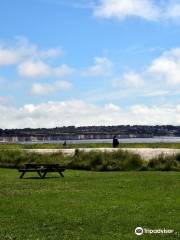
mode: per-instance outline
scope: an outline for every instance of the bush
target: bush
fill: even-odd
[[[3,167],[17,167],[19,164],[24,162],[26,158],[25,154],[24,153],[24,152],[17,150],[0,150],[0,166]]]
[[[147,165],[147,170],[166,171],[180,171],[180,168],[179,155],[173,155],[171,156],[162,154],[150,160]]]
[[[175,159],[176,157],[176,162],[177,160],[180,164],[180,153],[176,154]]]
[[[57,153],[49,154],[41,154],[30,152],[29,152],[22,150],[0,150],[0,167],[15,168],[17,168],[27,163],[45,163],[43,164],[54,163],[60,164],[63,166],[67,166],[68,162],[69,164],[70,159],[69,157],[65,157],[61,152]]]
[[[75,153],[74,158],[70,163],[68,166],[73,169],[96,170],[94,171],[123,171],[134,170],[138,170],[142,167],[143,167],[144,162],[143,160],[138,154],[130,153],[129,152],[120,150],[112,152],[107,152],[93,151],[87,152],[76,150]]]
[[[68,156],[64,156],[61,152],[57,153],[49,154],[41,154],[30,152],[23,150],[12,150],[0,149],[0,167],[17,168],[27,163],[42,163],[46,164],[51,163],[56,163],[66,167],[70,169],[87,170],[100,171],[129,171],[133,170],[137,171],[141,170],[142,171],[180,171],[180,154],[170,156],[166,155],[161,155],[157,157],[153,158],[149,161],[144,161],[140,155],[120,150],[109,152],[94,151],[86,152],[76,149],[73,157]]]
[[[140,155],[120,150],[112,152],[105,152],[93,151],[89,152],[79,151],[77,148],[73,159],[68,166],[69,168],[74,169],[84,170],[107,171],[129,171],[134,170],[139,171],[137,170],[146,171],[148,170],[153,171],[180,171],[180,154],[175,155],[171,156],[161,154],[157,157],[153,158],[149,161],[144,161]]]

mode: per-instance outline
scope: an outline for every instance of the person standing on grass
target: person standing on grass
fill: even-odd
[[[113,138],[113,148],[117,148],[119,144],[118,138],[115,136]]]
[[[67,144],[66,139],[63,143],[63,148],[66,148]]]

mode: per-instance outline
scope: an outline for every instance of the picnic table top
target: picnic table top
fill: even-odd
[[[25,166],[19,168],[19,172],[21,172],[22,173],[20,177],[20,178],[24,178],[23,177],[26,172],[37,172],[40,177],[41,178],[45,178],[46,174],[49,172],[57,172],[63,177],[64,177],[63,172],[67,169],[64,167],[62,167],[58,164],[41,164],[27,163],[29,164],[25,164]]]
[[[40,163],[36,164],[32,163],[28,163],[24,165],[28,167],[35,166],[53,166],[57,167],[58,166],[59,168],[60,164],[48,164]]]
[[[34,170],[39,169],[52,169],[63,170],[67,169],[63,166],[60,166],[60,164],[36,164],[32,163],[32,164],[30,163],[28,163],[23,166],[19,167],[19,170],[25,169],[29,170],[27,169],[36,169]]]

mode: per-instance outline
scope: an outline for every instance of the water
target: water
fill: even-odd
[[[125,138],[119,139],[119,142],[122,143],[161,143],[159,142],[166,143],[180,143],[180,137],[155,137],[151,138]],[[90,139],[88,140],[68,140],[67,143],[72,144],[91,143],[112,143],[112,139]],[[24,144],[45,143],[52,143],[50,144],[57,143],[61,144],[65,141],[40,141],[36,142],[18,142]]]

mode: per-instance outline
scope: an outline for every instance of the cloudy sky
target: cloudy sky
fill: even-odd
[[[169,124],[180,125],[180,0],[37,0],[0,0],[0,7],[0,128],[51,127],[69,125],[104,125],[127,124]]]

